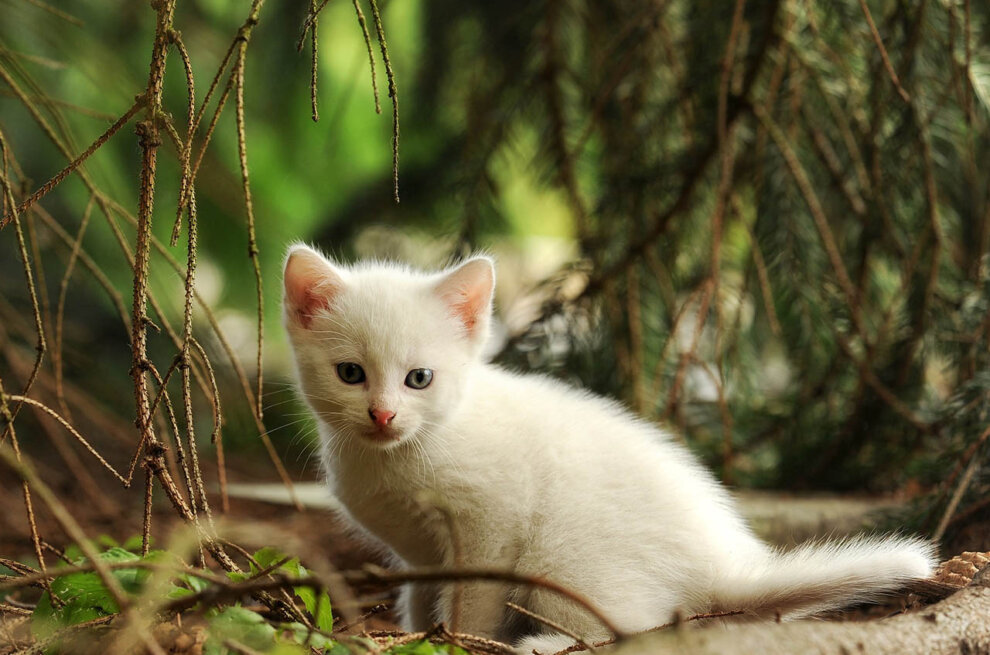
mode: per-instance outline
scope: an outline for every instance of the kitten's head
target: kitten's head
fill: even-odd
[[[303,396],[320,420],[330,427],[333,437],[372,447],[388,448],[403,441],[428,435],[457,409],[466,375],[479,358],[488,334],[495,274],[490,258],[475,257],[450,270],[435,274],[419,273],[394,264],[364,263],[348,267],[337,265],[309,247],[297,244],[290,249],[284,271],[284,320],[294,352]]]

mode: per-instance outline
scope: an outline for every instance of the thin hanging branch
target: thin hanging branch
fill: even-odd
[[[870,340],[862,316],[862,310],[856,289],[852,282],[847,269],[843,261],[833,232],[817,194],[802,165],[799,158],[790,144],[786,136],[762,105],[757,104],[752,107],[754,113],[771,137],[784,159],[797,187],[806,203],[821,238],[822,243],[840,288],[843,292],[855,329],[865,344],[869,344]]]
[[[181,201],[186,198],[187,194],[191,194],[192,173],[190,169],[191,146],[195,129],[196,114],[195,103],[195,80],[190,57],[179,32],[170,29],[169,35],[171,43],[175,46],[182,62],[186,78],[188,104],[187,105],[187,140],[182,147],[176,146],[179,151],[182,171],[180,181],[180,199],[171,237],[170,243],[173,247],[177,244],[182,222],[182,214],[186,208]]]
[[[905,102],[911,103],[911,97],[901,84],[900,80],[889,58],[887,51],[865,0],[859,0],[860,6],[863,12],[869,28],[872,37],[879,51],[884,66],[894,86],[898,93]]]
[[[118,120],[99,137],[80,155],[20,204],[16,211],[22,214],[50,192],[111,138],[135,116],[144,105],[145,97],[138,97],[128,111],[123,114]],[[0,230],[13,220],[13,213],[8,212],[0,220]],[[10,83],[5,71],[0,67],[0,76]]]
[[[142,163],[140,173],[140,194],[138,206],[138,221],[134,265],[134,285],[131,321],[132,329],[131,339],[132,355],[131,375],[134,381],[134,391],[140,441],[150,451],[161,450],[161,446],[153,431],[151,408],[147,383],[149,364],[147,356],[147,329],[150,322],[147,316],[148,279],[151,226],[156,178],[158,149],[161,144],[158,116],[161,112],[162,92],[169,38],[176,0],[166,0],[156,5],[157,21],[145,101],[148,116],[137,127],[142,153]]]
[[[148,118],[137,125],[142,151],[141,183],[137,217],[137,240],[134,257],[134,298],[132,314],[132,368],[138,417],[137,424],[147,455],[144,466],[158,477],[171,502],[182,517],[191,523],[195,523],[195,517],[179,493],[164,463],[164,449],[153,430],[147,375],[151,365],[147,358],[147,328],[150,322],[146,314],[148,298],[148,273],[151,245],[151,224],[158,149],[161,144],[160,125],[162,89],[175,0],[167,0],[157,5],[157,23],[146,95]],[[236,566],[216,540],[205,535],[205,545],[216,560],[229,570],[235,570]]]
[[[63,385],[63,332],[64,312],[69,282],[79,255],[92,212],[94,201],[91,197],[84,211],[77,235],[73,243],[69,259],[61,282],[55,321],[55,343],[52,356],[54,368],[57,399],[63,414],[71,423],[72,415],[65,400]]]
[[[357,18],[362,31],[368,54],[374,100],[375,110],[378,115],[382,113],[379,94],[377,78],[376,66],[370,34],[367,25],[366,19],[360,5],[360,0],[353,0],[353,5],[356,12]]]
[[[399,189],[399,114],[397,94],[394,75],[389,55],[380,13],[376,0],[370,0],[377,38],[379,43],[388,81],[388,92],[392,102],[393,114],[392,148],[393,170],[393,195],[396,203],[400,203]],[[361,16],[359,12],[359,21]]]
[[[318,43],[318,23],[316,13],[316,0],[311,0],[310,7],[310,14],[312,17],[312,21],[310,33],[311,39],[311,77],[310,81],[311,103],[311,117],[314,122],[319,122],[318,101],[318,60],[319,56]]]
[[[36,521],[30,485],[28,480],[21,479],[21,490],[33,548],[42,573],[46,573],[46,564],[41,545],[41,540]],[[22,458],[14,424],[14,415],[9,408],[8,397],[5,392],[2,380],[0,378],[0,417],[4,425],[4,432],[0,434],[0,451],[5,451],[5,434],[9,436],[15,461],[19,463]],[[48,592],[51,599],[56,603],[61,601],[52,591],[47,579],[42,587]]]
[[[329,2],[329,0],[322,0],[318,6],[310,5],[310,10],[307,14],[307,17],[303,24],[300,36],[297,42],[297,51],[301,51],[306,37],[309,30],[316,20],[319,14],[326,6]]]
[[[238,150],[248,229],[248,253],[255,272],[257,304],[257,346],[256,399],[255,412],[260,422],[263,417],[263,370],[262,359],[263,351],[264,319],[263,289],[257,241],[255,230],[255,218],[249,177],[244,119],[244,71],[246,59],[246,50],[253,28],[257,23],[263,0],[254,0],[248,17],[241,29],[237,55],[232,76],[235,81],[235,110]]]

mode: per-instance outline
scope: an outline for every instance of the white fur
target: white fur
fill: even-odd
[[[638,419],[615,403],[538,375],[518,375],[480,361],[494,282],[490,261],[479,257],[451,273],[423,274],[393,264],[365,263],[346,268],[331,263],[303,245],[289,251],[308,272],[322,267],[331,281],[326,304],[316,308],[304,327],[287,297],[286,326],[294,348],[301,390],[319,421],[327,479],[351,521],[388,547],[403,566],[453,565],[455,558],[447,525],[416,500],[426,490],[455,518],[461,565],[492,567],[543,576],[586,596],[624,631],[642,631],[682,615],[741,608],[753,616],[804,616],[874,597],[932,572],[934,548],[919,539],[885,537],[804,546],[787,554],[775,551],[756,538],[741,518],[726,490],[683,448],[654,425]],[[592,640],[608,637],[595,619],[569,601],[542,589],[490,583],[464,583],[457,629],[515,642],[520,649],[555,652],[571,639],[525,623],[503,605],[510,599]],[[437,620],[451,621],[451,593],[448,587],[421,585],[403,591],[400,612],[406,628],[424,630]],[[396,412],[393,426],[400,439],[385,444],[368,440],[369,406],[385,406]],[[468,299],[483,295],[488,301],[467,305],[478,314],[472,332],[451,302],[451,287]],[[357,362],[368,372],[365,384],[346,385],[334,370],[339,362]],[[403,386],[407,371],[416,368],[432,368],[435,381],[424,390]],[[309,283],[287,272],[286,289]]]

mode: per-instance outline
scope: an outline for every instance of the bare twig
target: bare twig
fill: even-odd
[[[541,577],[497,569],[479,568],[448,569],[427,567],[398,571],[391,571],[369,564],[359,571],[347,571],[340,573],[348,584],[355,585],[373,582],[392,585],[413,582],[489,581],[514,583],[546,589],[570,600],[594,616],[600,623],[620,640],[628,635],[607,618],[585,597],[563,586]],[[173,600],[165,606],[168,611],[180,612],[206,600],[214,601],[221,598],[233,598],[253,592],[295,586],[307,586],[317,588],[327,588],[326,583],[320,576],[312,575],[294,577],[275,572],[270,578],[250,580],[238,583],[218,579],[214,587]]]
[[[210,307],[194,288],[193,295],[226,355],[240,383],[247,401],[252,409],[251,413],[266,451],[297,510],[302,511],[303,507],[299,500],[287,471],[272,443],[263,422],[254,410],[258,401],[252,389],[246,373],[237,354],[234,350]],[[151,242],[157,251],[176,272],[180,276],[185,277],[185,271],[163,244],[152,235]],[[137,219],[112,200],[106,199],[126,220],[137,226]],[[181,340],[165,324],[166,332],[181,351]],[[215,427],[220,419],[219,416],[215,416]],[[154,303],[154,296],[149,294],[149,299]],[[215,403],[218,397],[214,396]]]
[[[869,28],[872,37],[878,49],[884,65],[892,82],[898,93],[904,101],[910,103],[911,99],[909,94],[902,86],[898,76],[892,65],[881,37],[873,20],[872,16],[865,0],[859,0],[860,6],[863,12]]]
[[[8,167],[8,148],[4,133],[0,129],[0,187],[4,200],[11,208],[12,221],[14,222],[18,251],[30,298],[35,326],[36,338],[36,356],[34,366],[21,392],[25,395],[29,393],[35,382],[39,373],[47,347],[45,335],[31,261],[27,251],[24,235],[19,218],[20,211],[15,207],[15,201],[7,173]],[[13,422],[20,410],[20,403],[12,412],[8,419],[9,424],[0,434],[0,444],[5,439],[8,428],[12,429]]]
[[[376,0],[369,0],[375,25],[376,33],[380,48],[388,82],[388,92],[392,102],[393,112],[392,152],[393,166],[393,194],[395,202],[399,204],[399,184],[398,180],[399,160],[399,116],[398,101],[395,80],[389,55],[380,13]]]
[[[790,172],[810,212],[839,285],[843,292],[856,330],[865,344],[871,343],[862,317],[861,307],[857,292],[850,278],[824,210],[802,164],[784,134],[766,110],[760,105],[753,105],[753,112],[766,129],[784,158]]]
[[[131,107],[109,128],[99,137],[80,155],[20,204],[16,211],[23,213],[46,195],[81,165],[87,159],[101,147],[135,116],[144,104],[144,98],[139,96]],[[0,230],[13,220],[14,215],[9,213],[0,218]],[[5,75],[1,68],[0,74]]]
[[[12,394],[6,396],[7,398],[21,403],[30,405],[42,410],[58,422],[68,431],[116,478],[125,486],[129,486],[130,481],[123,476],[111,465],[103,458],[100,454],[72,425],[56,412],[46,405],[32,398],[21,395]]]
[[[61,282],[55,321],[55,344],[52,357],[55,373],[56,393],[60,408],[63,414],[68,420],[72,421],[71,413],[65,400],[63,386],[63,325],[64,311],[68,285],[82,246],[82,241],[91,216],[93,204],[93,199],[91,198],[84,211],[77,235],[72,245],[70,256]]]
[[[311,102],[311,117],[314,122],[319,122],[318,101],[318,60],[319,56],[318,43],[318,25],[316,11],[316,0],[311,0],[310,5],[310,14],[312,17],[312,21],[310,34],[311,38],[311,78],[310,82]]]
[[[182,62],[186,78],[188,102],[187,107],[187,139],[183,147],[177,146],[180,154],[180,160],[182,168],[182,175],[180,179],[180,199],[185,198],[191,194],[192,173],[190,167],[191,147],[194,134],[196,117],[195,102],[195,83],[191,60],[179,32],[172,30],[170,34],[170,39],[175,46]],[[178,206],[170,243],[173,247],[177,244],[180,230],[182,213],[186,208],[181,202]],[[195,201],[193,197],[188,204],[193,205]]]
[[[389,603],[378,603],[357,617],[354,621],[338,627],[334,627],[334,634],[343,633],[360,624],[362,624],[369,618],[378,614],[381,614],[389,609]]]
[[[152,504],[154,476],[150,467],[145,467],[145,487],[144,516],[142,536],[142,555],[145,556],[149,553],[151,544],[151,534]]]
[[[37,527],[30,486],[27,479],[21,479],[21,488],[25,509],[33,546],[42,574],[46,574],[46,565],[41,546],[41,539]],[[14,418],[8,404],[8,398],[4,390],[2,380],[0,380],[0,416],[3,420],[5,431],[10,436],[11,448],[15,461],[19,463],[21,459],[21,454],[14,426]],[[46,579],[42,585],[54,603],[61,602],[57,595],[53,593]],[[6,456],[4,439],[0,439],[0,452]]]
[[[752,254],[763,299],[768,321],[774,336],[779,336],[783,333],[776,312],[771,285],[764,258],[757,238],[751,227],[744,222],[750,241]]]
[[[966,468],[948,503],[941,519],[932,537],[933,542],[938,543],[944,535],[947,528],[951,522],[960,502],[971,483],[973,478],[980,466],[980,458],[976,456],[977,451],[990,436],[990,426],[988,426],[967,450],[960,462],[968,461]],[[949,479],[954,479],[955,473]]]
[[[255,275],[257,303],[257,345],[256,400],[255,412],[259,421],[263,419],[263,375],[262,356],[263,352],[264,316],[262,281],[255,227],[255,221],[247,161],[246,139],[244,121],[244,72],[247,47],[253,27],[257,22],[263,0],[253,0],[248,17],[242,29],[232,76],[235,80],[235,111],[239,159],[247,219],[248,237],[248,255],[251,260]]]
[[[316,20],[319,14],[329,2],[329,0],[322,0],[318,6],[311,5],[310,9],[304,22],[300,36],[297,42],[297,51],[301,51],[308,31]]]
[[[366,19],[360,5],[360,0],[353,0],[353,4],[359,24],[361,28],[367,49],[368,54],[375,108],[376,114],[381,114],[381,107],[377,79],[376,67],[371,39],[368,29]]]
[[[29,3],[36,6],[53,15],[65,21],[78,27],[84,27],[85,23],[80,19],[65,11],[40,0],[28,0]]]

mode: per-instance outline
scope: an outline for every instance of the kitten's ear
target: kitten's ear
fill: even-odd
[[[287,319],[307,329],[315,312],[320,309],[329,307],[333,299],[345,286],[341,271],[320,254],[307,246],[299,244],[291,247],[288,254],[284,271],[284,285],[285,289],[284,302]]]
[[[476,343],[483,342],[487,335],[489,319],[491,312],[495,278],[493,262],[488,257],[474,257],[444,275],[437,285],[436,291],[449,306],[453,315],[461,321],[470,339]]]

